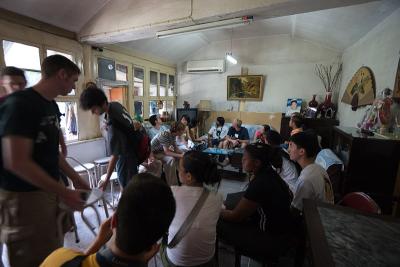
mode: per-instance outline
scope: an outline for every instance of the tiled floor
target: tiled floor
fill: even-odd
[[[70,232],[65,235],[65,239],[64,246],[80,250],[84,250],[94,240],[94,236],[88,228],[83,222],[79,213],[75,211],[75,217],[78,228],[78,233],[80,241],[76,244],[75,240],[75,236],[73,232]],[[225,175],[218,190],[222,193],[225,199],[227,194],[230,193],[241,191],[246,187],[248,181],[244,178],[240,179],[236,177],[233,179],[226,179],[227,175]],[[224,267],[230,267],[234,266],[234,256],[232,248],[228,247],[223,244],[220,244],[219,253],[219,266]],[[241,266],[245,266],[252,267],[261,266],[261,264],[249,259],[250,258],[242,257]],[[97,226],[95,215],[93,211],[89,210],[84,212],[93,224]],[[152,267],[163,266],[158,256],[149,262],[149,266]],[[105,219],[105,212],[102,206],[97,208],[102,219]],[[5,258],[5,253],[3,253],[3,261],[7,267],[8,263]],[[283,266],[290,266],[290,260],[289,263],[283,263]],[[110,216],[113,213],[113,209],[109,209]]]

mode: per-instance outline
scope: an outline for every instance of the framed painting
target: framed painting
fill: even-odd
[[[263,75],[239,75],[235,76],[227,76],[227,100],[237,100],[258,101],[262,101],[263,95]]]

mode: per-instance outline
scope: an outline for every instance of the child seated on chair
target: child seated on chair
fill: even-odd
[[[147,266],[147,262],[158,252],[160,246],[157,242],[167,230],[175,214],[175,201],[170,188],[160,179],[149,174],[138,174],[125,188],[115,214],[104,222],[100,227],[98,236],[88,249],[84,253],[65,248],[58,249],[48,256],[41,265],[42,267],[71,266],[118,266],[114,264],[118,262],[119,266]],[[104,244],[105,248],[101,249]]]

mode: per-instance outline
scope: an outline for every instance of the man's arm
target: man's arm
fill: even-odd
[[[118,156],[112,154],[110,160],[108,164],[106,177],[103,184],[100,186],[103,191],[105,191],[109,182],[111,176],[114,171],[116,164],[118,160]]]
[[[74,187],[77,189],[90,190],[90,188],[86,181],[82,179],[82,177],[77,173],[75,171],[68,163],[65,159],[65,158],[60,152],[59,159],[59,167],[68,178],[70,178],[73,183]]]
[[[67,148],[64,137],[61,130],[60,129],[59,136],[59,141],[62,155],[65,157],[67,156]]]
[[[83,209],[84,202],[79,191],[69,190],[49,176],[37,163],[33,161],[32,156],[33,142],[31,139],[13,135],[2,137],[2,152],[4,168],[13,173],[25,181],[46,191],[55,193],[60,196],[67,205],[74,209],[79,210]]]

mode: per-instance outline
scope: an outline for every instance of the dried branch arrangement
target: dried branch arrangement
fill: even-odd
[[[319,77],[323,84],[326,91],[327,92],[334,92],[337,88],[338,87],[341,76],[342,70],[342,63],[338,63],[336,68],[333,67],[337,64],[326,65],[328,66],[321,64],[316,64],[315,69],[315,74]]]

